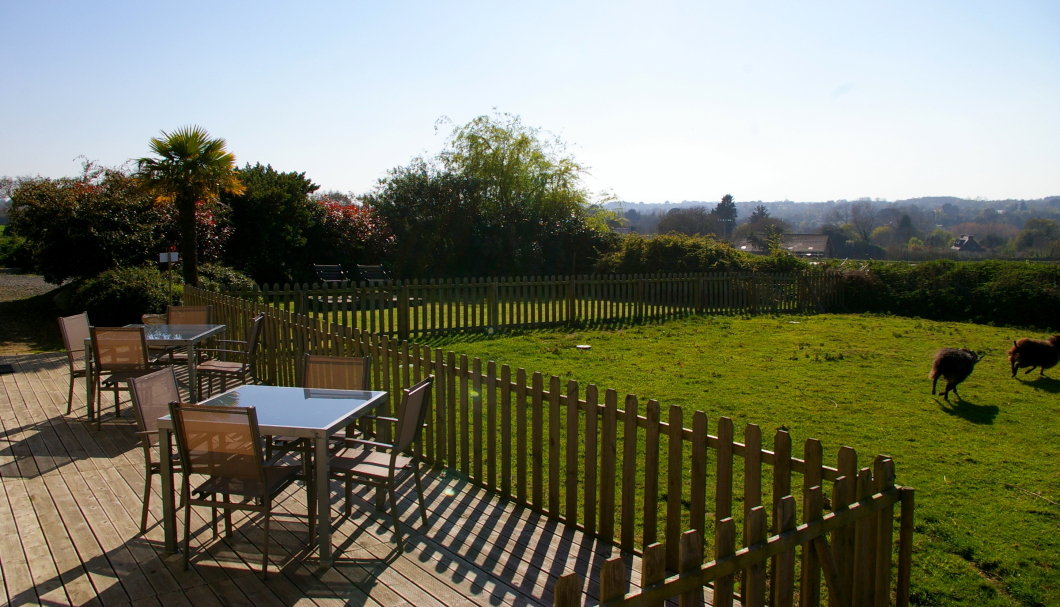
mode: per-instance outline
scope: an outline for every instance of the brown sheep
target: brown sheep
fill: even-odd
[[[972,372],[975,366],[980,359],[976,353],[967,349],[941,348],[935,355],[929,378],[933,380],[932,389],[932,395],[936,394],[937,379],[942,376],[947,382],[943,396],[948,401],[948,393],[952,390],[961,399],[956,386],[966,379]]]
[[[1055,366],[1060,360],[1060,335],[1055,335],[1046,340],[1040,340],[1028,338],[1022,338],[1014,342],[1013,348],[1008,351],[1008,357],[1011,364],[1012,377],[1015,377],[1019,368],[1028,367],[1024,374],[1030,373],[1035,367],[1040,367],[1040,376],[1044,376],[1044,370]]]

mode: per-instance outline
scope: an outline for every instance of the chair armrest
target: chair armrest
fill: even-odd
[[[139,436],[144,436],[157,435],[160,433],[157,431],[139,431],[132,434]]]
[[[242,340],[232,340],[216,339],[218,340],[213,340],[217,343],[231,343],[242,344],[246,344],[249,342]]]
[[[245,355],[247,352],[240,350],[216,349],[197,349],[196,352],[198,353],[215,352],[235,354]]]
[[[399,421],[397,418],[381,416],[377,416],[365,415],[367,416],[362,416],[358,419],[368,419],[393,423],[397,423]]]
[[[348,443],[356,443],[380,448],[391,449],[391,450],[395,448],[395,446],[391,444],[383,443],[379,442],[360,439],[353,439],[347,438],[346,441]]]

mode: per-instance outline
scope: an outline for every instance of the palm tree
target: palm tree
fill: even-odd
[[[151,138],[150,143],[152,152],[158,156],[137,159],[137,176],[143,186],[156,195],[159,202],[175,203],[181,242],[181,256],[183,260],[183,277],[186,285],[198,285],[195,209],[197,202],[214,202],[223,191],[239,195],[245,190],[236,171],[236,157],[226,150],[226,141],[222,138],[211,139],[207,131],[200,126],[186,126],[172,132],[161,131],[161,138]]]

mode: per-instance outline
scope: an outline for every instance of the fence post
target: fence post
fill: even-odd
[[[581,583],[580,576],[575,572],[571,572],[564,575],[558,579],[553,590],[554,598],[553,607],[577,607],[580,605]]]
[[[679,567],[681,573],[698,571],[702,564],[703,541],[699,530],[689,530],[681,535],[679,542],[679,555],[680,560]],[[703,593],[703,588],[700,586],[681,595],[679,601],[680,607],[700,607],[704,606]]]
[[[567,308],[567,323],[574,323],[576,320],[576,295],[575,291],[576,287],[576,279],[574,275],[570,275],[568,279]]]
[[[398,296],[399,300],[397,308],[398,318],[398,333],[400,341],[409,339],[410,318],[409,289],[408,284],[400,284],[398,291]]]
[[[489,292],[489,329],[496,331],[499,323],[499,284],[495,278],[491,283],[491,288]]]

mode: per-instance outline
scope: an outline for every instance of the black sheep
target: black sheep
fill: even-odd
[[[947,382],[943,396],[948,401],[948,393],[952,390],[961,399],[956,386],[966,379],[972,372],[979,359],[978,355],[974,352],[966,349],[942,348],[935,355],[929,378],[933,380],[932,389],[932,395],[936,394],[937,380],[941,375]]]
[[[1024,338],[1014,341],[1014,347],[1008,351],[1008,357],[1011,364],[1012,377],[1015,377],[1019,368],[1028,367],[1024,374],[1030,373],[1035,367],[1040,367],[1040,376],[1044,376],[1044,370],[1055,366],[1060,360],[1060,335],[1055,335],[1046,340],[1040,340],[1028,338]]]

